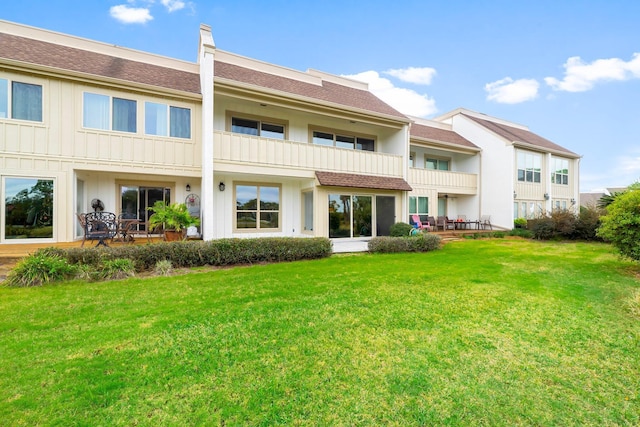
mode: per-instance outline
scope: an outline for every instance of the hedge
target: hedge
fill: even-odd
[[[441,239],[438,235],[426,233],[428,234],[420,234],[416,236],[396,237],[375,237],[370,240],[368,244],[368,248],[369,252],[376,253],[416,252],[426,252],[435,250],[440,248]]]

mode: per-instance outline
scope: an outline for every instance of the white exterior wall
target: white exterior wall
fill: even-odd
[[[492,224],[498,227],[509,229],[513,228],[513,201],[514,181],[512,171],[514,167],[514,151],[512,146],[474,122],[460,115],[456,115],[452,119],[453,130],[483,149],[480,158],[479,197],[479,216],[490,215]]]

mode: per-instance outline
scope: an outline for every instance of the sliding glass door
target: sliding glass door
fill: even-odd
[[[152,213],[147,209],[154,205],[156,201],[162,201],[167,204],[171,203],[170,188],[162,187],[136,186],[129,186],[123,185],[121,188],[121,213],[133,218],[137,218],[142,222],[147,222],[149,217]],[[140,224],[140,231],[145,230],[145,225]]]
[[[375,235],[388,235],[390,226],[395,221],[395,197],[389,196],[355,195],[347,194],[330,194],[328,207],[329,215],[329,238],[338,238],[369,237],[374,236],[374,223],[376,228]]]

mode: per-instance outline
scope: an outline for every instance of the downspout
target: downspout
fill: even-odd
[[[213,129],[214,111],[214,65],[215,47],[210,26],[201,23],[200,30],[200,50],[199,54],[200,78],[202,97],[202,146],[201,167],[202,177],[201,188],[202,194],[201,229],[203,240],[212,240],[215,236],[214,227],[215,223],[214,182],[214,133]]]

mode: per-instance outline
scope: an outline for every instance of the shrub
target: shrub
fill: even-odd
[[[377,253],[415,252],[426,252],[435,250],[439,248],[441,240],[439,236],[426,233],[428,234],[422,234],[412,237],[405,236],[401,237],[384,236],[380,237],[375,237],[370,240],[368,244],[368,252]]]
[[[506,234],[505,232],[500,231],[496,231],[490,234],[490,236],[494,238],[504,238]]]
[[[617,196],[613,202],[607,208],[607,214],[601,217],[602,224],[598,230],[597,235],[609,241],[619,250],[622,255],[635,260],[640,260],[640,189],[631,189]]]
[[[600,209],[592,207],[581,207],[575,226],[574,235],[574,239],[587,240],[602,240],[597,234],[597,231],[601,224],[600,217],[602,213]]]
[[[127,278],[135,275],[135,269],[133,260],[122,258],[117,259],[109,260],[105,260],[103,264],[102,268],[100,272],[102,278],[109,280],[118,280]]]
[[[172,264],[170,260],[161,260],[156,263],[154,271],[156,275],[164,276],[168,276],[172,273],[173,269],[173,268]]]
[[[63,280],[72,276],[75,272],[76,268],[67,262],[67,260],[59,256],[49,254],[45,252],[37,252],[22,259],[9,274],[6,281],[7,286],[24,287],[39,286],[51,282]]]
[[[225,239],[206,241],[190,241],[170,242],[142,245],[128,245],[113,247],[69,248],[71,249],[46,248],[36,252],[44,256],[59,257],[69,264],[81,267],[83,276],[97,278],[128,277],[132,271],[152,271],[160,262],[168,260],[174,268],[191,267],[207,265],[217,266],[266,262],[275,262],[322,258],[332,255],[332,242],[326,238],[285,238]]]
[[[525,238],[531,238],[533,237],[533,233],[529,230],[524,228],[518,228],[511,230],[509,233],[510,236],[515,236]]]
[[[410,232],[414,227],[407,223],[403,222],[399,222],[394,224],[390,227],[390,236],[393,237],[401,237],[408,236]]]
[[[527,219],[523,218],[516,218],[514,221],[514,228],[526,228],[527,226]]]

